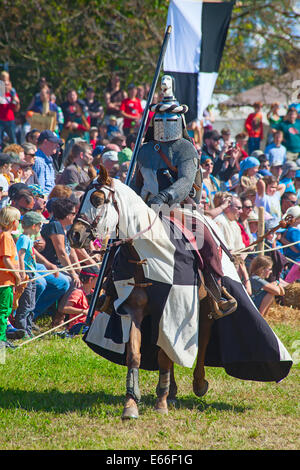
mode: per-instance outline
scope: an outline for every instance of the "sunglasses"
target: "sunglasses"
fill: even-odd
[[[296,205],[297,203],[297,201],[288,200],[286,201],[293,205]]]
[[[243,208],[246,209],[252,209],[253,208],[252,204],[251,206],[244,205]]]
[[[33,157],[36,155],[33,153],[25,153],[25,155]]]

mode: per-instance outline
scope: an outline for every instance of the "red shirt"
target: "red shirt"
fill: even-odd
[[[131,99],[127,98],[122,101],[120,108],[120,110],[131,116],[137,116],[141,117],[143,110],[141,103],[141,101],[137,98]],[[135,125],[136,121],[126,118],[124,118],[124,123],[123,127],[126,128],[130,128],[132,124],[132,121]]]
[[[66,305],[74,308],[83,309],[88,309],[89,307],[86,295],[83,289],[82,288],[78,288],[71,292]],[[69,330],[72,326],[73,326],[78,323],[84,323],[86,319],[86,315],[82,315],[79,317],[75,319],[77,320],[71,321],[68,325]],[[70,319],[77,316],[79,314],[69,314],[69,319]]]
[[[5,95],[6,103],[2,104],[0,104],[0,120],[5,121],[13,121],[15,118],[14,112],[15,110],[15,104],[11,101],[13,100],[13,96],[9,93],[5,93]],[[18,95],[17,94],[14,96],[18,98]]]
[[[249,137],[253,137],[257,138],[258,137],[262,139],[263,139],[263,132],[262,113],[260,112],[256,113],[253,113],[249,114],[246,120],[245,125],[245,129],[247,130],[248,134]]]

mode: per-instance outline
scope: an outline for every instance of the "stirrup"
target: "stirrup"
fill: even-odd
[[[208,316],[211,319],[217,320],[231,314],[232,313],[236,311],[237,307],[237,302],[235,298],[230,295],[226,289],[222,286],[221,288],[222,294],[222,298],[218,301],[217,301],[211,297],[212,311]]]

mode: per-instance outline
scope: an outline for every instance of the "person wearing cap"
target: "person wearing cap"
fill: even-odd
[[[283,252],[286,257],[290,259],[290,270],[287,275],[285,279],[286,282],[290,283],[300,279],[300,267],[298,264],[294,264],[293,261],[296,263],[300,263],[300,206],[298,205],[289,208],[284,215],[286,216],[290,215],[295,219],[284,233],[284,238],[282,239],[283,245],[294,243],[295,244],[287,248],[283,248]]]
[[[52,157],[58,147],[62,142],[53,131],[47,130],[41,132],[38,138],[38,149],[36,153],[36,157],[35,162],[33,166],[33,170],[36,174],[38,179],[38,183],[46,196],[47,196],[55,185],[55,171]]]
[[[263,121],[262,123],[263,118],[261,110],[262,110],[262,102],[257,102],[253,104],[254,112],[250,113],[247,117],[245,121],[245,129],[248,134],[248,154],[251,155],[254,150],[259,150],[261,142],[263,138]]]
[[[279,184],[279,182],[282,174],[283,168],[283,166],[280,161],[273,161],[271,165],[270,166],[270,171],[272,174],[276,179]]]
[[[220,143],[221,135],[217,130],[205,131],[203,138],[202,156],[210,156],[212,159],[214,165],[212,173],[213,176],[218,178],[221,181],[228,181],[231,177],[234,171],[235,167],[236,159],[239,154],[238,148],[230,148],[227,144],[220,151]]]
[[[23,215],[22,222],[23,232],[17,240],[16,246],[18,253],[20,266],[20,270],[24,270],[20,274],[21,280],[25,281],[27,276],[29,278],[29,282],[27,283],[23,292],[19,300],[19,304],[16,310],[14,326],[19,329],[25,330],[28,337],[32,336],[32,325],[35,306],[36,284],[34,279],[36,270],[36,259],[34,247],[34,243],[31,238],[39,233],[43,219],[42,215],[34,211],[30,211]]]
[[[99,269],[97,265],[93,266],[83,267],[79,275],[82,285],[82,287],[76,289],[71,292],[63,309],[63,313],[68,316],[70,321],[73,317],[75,319],[66,326],[68,331],[66,336],[73,336],[80,333],[84,334],[88,327],[85,326],[85,323],[89,307],[88,298],[92,293],[95,287],[99,273]]]
[[[279,163],[283,166],[286,161],[286,148],[283,144],[282,146],[283,138],[283,132],[280,130],[276,130],[273,136],[273,141],[271,144],[267,145],[265,149],[265,153],[269,161],[271,167],[274,162]]]
[[[133,84],[128,85],[128,97],[123,100],[122,101],[120,108],[121,115],[124,119],[123,128],[123,132],[126,136],[136,127],[142,116],[143,110],[141,102],[137,97],[137,87]]]
[[[115,177],[118,171],[119,171],[119,167],[118,152],[113,150],[108,150],[104,152],[103,151],[101,158],[101,164],[105,167],[108,172],[109,176],[114,177]]]
[[[300,121],[298,118],[298,114],[296,109],[292,107],[288,111],[285,119],[281,121],[277,127],[277,129],[282,131],[284,136],[283,144],[287,150],[287,160],[295,161],[299,158],[300,152]]]
[[[280,182],[280,183],[285,184],[285,191],[293,192],[296,193],[296,190],[294,184],[294,179],[297,171],[300,169],[297,164],[293,161],[288,161],[284,164]]]

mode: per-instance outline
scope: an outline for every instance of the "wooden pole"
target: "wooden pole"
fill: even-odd
[[[264,235],[265,231],[265,214],[264,207],[259,207],[258,210],[258,216],[259,218],[258,223],[258,227],[257,238],[261,237]],[[259,251],[263,252],[260,254],[264,255],[264,240],[262,240],[258,245],[258,251]]]

